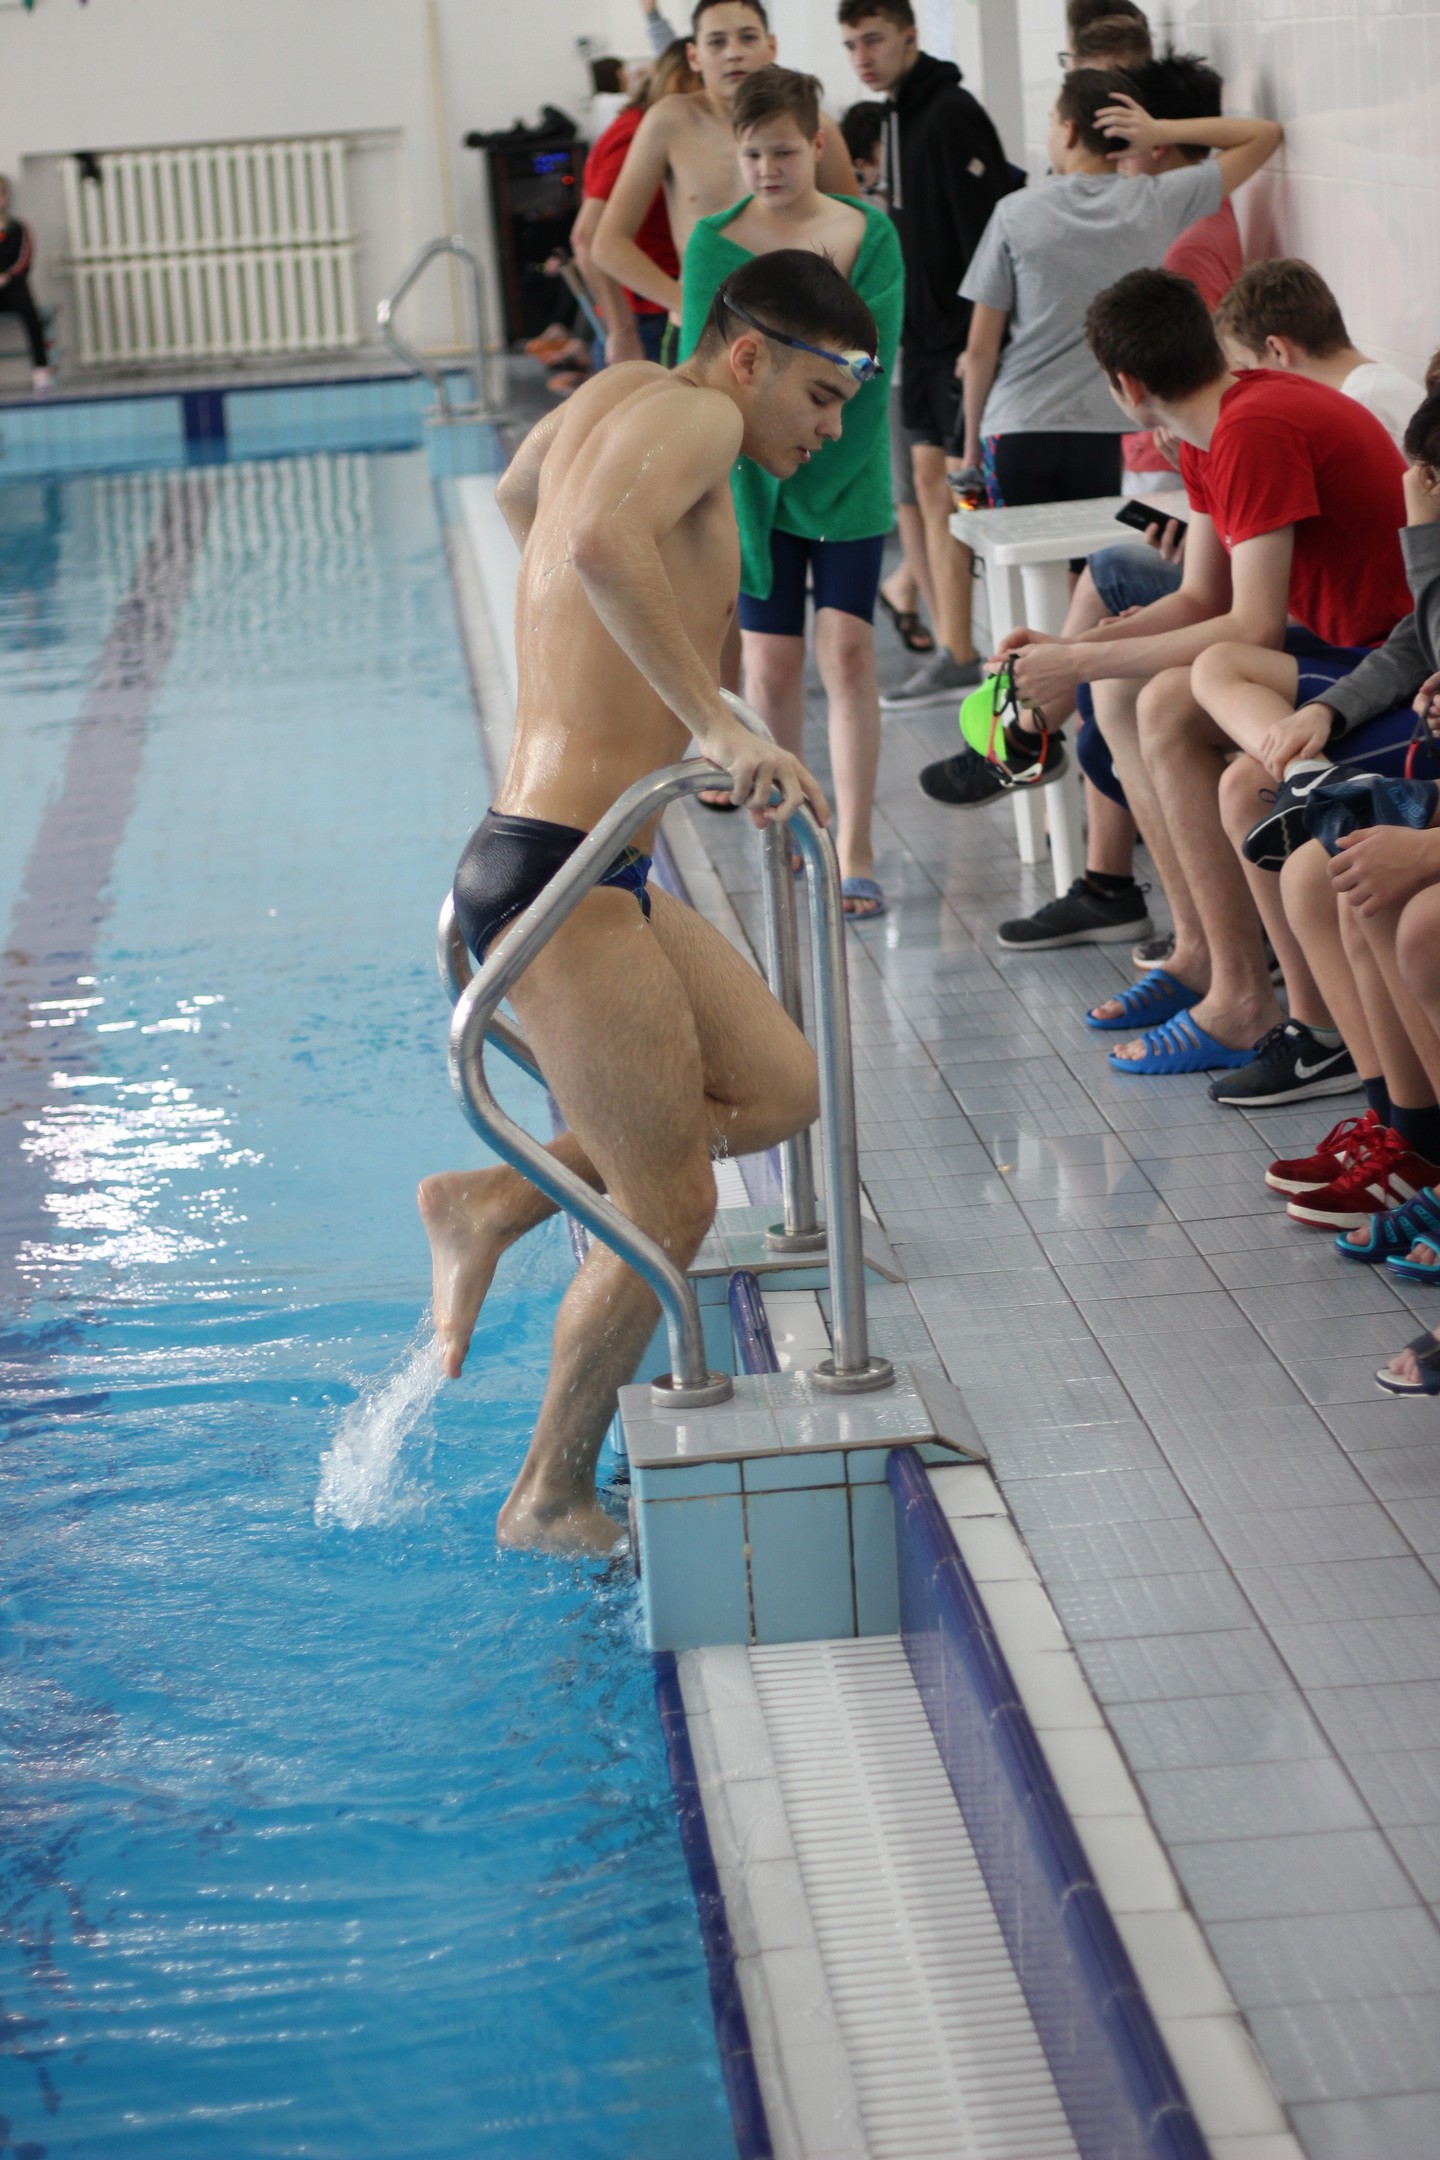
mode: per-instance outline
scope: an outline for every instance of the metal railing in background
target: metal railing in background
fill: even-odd
[[[498,1009],[516,981],[633,836],[674,799],[729,782],[708,760],[693,759],[648,776],[627,790],[545,888],[499,939],[474,975],[448,897],[439,919],[437,955],[442,982],[456,1004],[450,1034],[450,1075],[468,1119],[494,1150],[632,1266],[660,1299],[670,1343],[671,1372],[652,1384],[653,1400],[681,1408],[725,1401],[734,1390],[730,1379],[707,1369],[698,1303],[692,1285],[663,1250],[503,1113],[490,1090],[482,1059],[487,1035],[522,1068],[540,1077],[523,1035]],[[766,871],[774,933],[799,1005],[799,966],[789,851],[792,840],[802,857],[809,890],[826,1220],[833,1354],[808,1376],[822,1390],[846,1393],[884,1388],[895,1380],[892,1365],[869,1353],[843,902],[834,842],[804,806],[786,825],[767,828]],[[793,1165],[802,1181],[809,1162],[808,1136]],[[775,891],[778,885],[789,900],[789,913]]]
[[[377,327],[390,349],[408,368],[429,380],[436,397],[437,417],[444,421],[497,419],[488,378],[488,347],[482,278],[479,260],[460,236],[452,235],[434,239],[421,248],[376,309]],[[474,402],[462,408],[453,402],[446,379],[447,370],[439,360],[422,354],[400,335],[394,325],[394,312],[433,259],[445,254],[459,260],[468,271],[473,331],[472,356],[468,362],[474,383]]]

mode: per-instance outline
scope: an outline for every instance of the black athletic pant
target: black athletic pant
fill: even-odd
[[[47,366],[47,360],[44,333],[39,314],[29,288],[28,276],[23,273],[10,278],[0,289],[0,312],[12,313],[19,316],[29,341],[33,366],[38,369]]]

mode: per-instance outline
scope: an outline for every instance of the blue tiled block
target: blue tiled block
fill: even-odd
[[[642,1502],[660,1502],[739,1493],[742,1487],[739,1461],[638,1467],[631,1473],[635,1498]]]
[[[765,1643],[854,1636],[855,1622],[851,1568],[848,1493],[842,1486],[747,1495],[745,1503],[750,1549],[751,1591],[756,1642]]]
[[[837,1450],[816,1450],[812,1452],[746,1459],[743,1465],[743,1483],[747,1493],[840,1486],[845,1482],[845,1454]]]
[[[885,1448],[876,1447],[867,1449],[856,1448],[845,1450],[845,1457],[848,1482],[853,1486],[885,1482],[891,1451]]]
[[[680,1650],[722,1643],[745,1643],[749,1638],[749,1604],[746,1585],[744,1504],[739,1495],[644,1503],[637,1508],[641,1551],[641,1585],[647,1644],[652,1649]]]
[[[712,1370],[733,1373],[736,1369],[735,1345],[727,1303],[701,1304],[700,1313],[707,1360]],[[669,1367],[670,1361],[667,1338],[663,1369]]]
[[[883,1482],[858,1485],[849,1492],[857,1631],[860,1636],[896,1633],[899,1628],[899,1599],[894,1504],[888,1485]],[[882,1460],[882,1451],[871,1451]],[[852,1464],[860,1458],[851,1456]]]

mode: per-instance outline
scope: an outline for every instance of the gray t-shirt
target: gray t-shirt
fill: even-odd
[[[984,410],[982,431],[987,437],[1022,431],[1123,432],[1128,430],[1084,337],[1085,316],[1094,297],[1133,269],[1161,266],[1169,246],[1190,224],[1218,210],[1224,195],[1218,163],[1209,160],[1157,176],[1138,178],[1082,173],[1059,176],[1004,197],[997,203],[960,288],[961,297],[1010,313],[1010,336]]]

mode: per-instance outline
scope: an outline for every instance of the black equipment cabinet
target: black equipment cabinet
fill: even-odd
[[[544,262],[566,244],[580,204],[586,146],[577,139],[574,122],[548,106],[537,128],[516,127],[501,134],[469,133],[464,142],[486,158],[507,341],[514,344],[539,333],[554,318],[557,281],[543,269]]]

